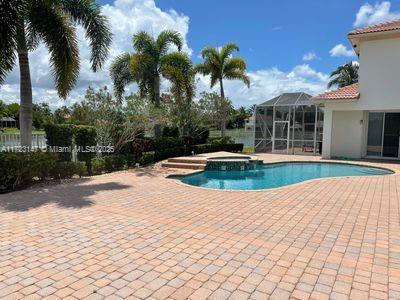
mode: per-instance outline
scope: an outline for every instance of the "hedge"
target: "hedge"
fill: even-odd
[[[75,143],[77,147],[77,157],[79,161],[85,162],[87,169],[88,174],[92,173],[91,167],[92,169],[91,163],[92,159],[96,156],[96,152],[91,149],[97,145],[97,139],[96,128],[92,126],[87,126],[81,125],[75,127],[74,130]]]
[[[49,152],[56,151],[59,159],[59,160],[64,161],[71,161],[72,150],[72,145],[74,129],[74,125],[66,124],[45,124],[44,127],[46,135],[47,143],[47,147]],[[63,151],[62,148],[69,148],[69,151]]]
[[[0,172],[0,193],[11,191],[25,187],[33,183],[33,182],[48,179],[58,179],[71,178],[74,174],[83,175],[80,163],[69,162],[65,161],[60,161],[55,153],[37,151],[35,152],[0,152],[0,170],[7,170],[4,172]]]

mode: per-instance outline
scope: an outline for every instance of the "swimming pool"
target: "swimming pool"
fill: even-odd
[[[289,162],[291,163],[260,164],[255,170],[237,171],[205,171],[184,176],[180,178],[182,182],[190,185],[208,188],[234,190],[256,190],[280,187],[312,179],[329,177],[352,176],[371,176],[393,174],[390,170],[365,166],[340,163]]]

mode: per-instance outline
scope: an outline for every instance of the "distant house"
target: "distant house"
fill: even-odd
[[[324,127],[322,156],[326,158],[342,157],[347,158],[379,158],[396,159],[400,158],[399,144],[400,125],[400,20],[376,25],[356,30],[347,34],[355,52],[358,56],[360,64],[359,73],[359,83],[347,86],[334,91],[329,91],[313,98],[313,103],[324,105]]]
[[[254,115],[251,116],[245,120],[245,131],[251,132],[254,131],[254,127],[255,121]]]
[[[14,119],[10,117],[1,117],[0,120],[0,128],[13,128],[17,127],[17,121]]]

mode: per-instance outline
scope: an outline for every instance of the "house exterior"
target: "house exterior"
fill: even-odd
[[[245,120],[245,131],[248,132],[252,132],[254,131],[254,127],[255,121],[254,115],[251,116]]]
[[[348,86],[337,90],[324,93],[313,98],[314,102],[324,106],[324,128],[322,157],[327,158],[373,158],[400,159],[399,143],[400,125],[400,20],[390,22],[376,25],[350,32],[348,37],[359,59],[359,83]]]

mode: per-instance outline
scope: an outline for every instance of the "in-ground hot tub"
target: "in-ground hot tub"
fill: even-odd
[[[253,170],[257,168],[257,165],[262,164],[262,161],[257,160],[253,159],[249,156],[242,156],[235,157],[231,156],[229,157],[225,157],[209,158],[206,165],[205,170],[210,171],[238,171]]]

